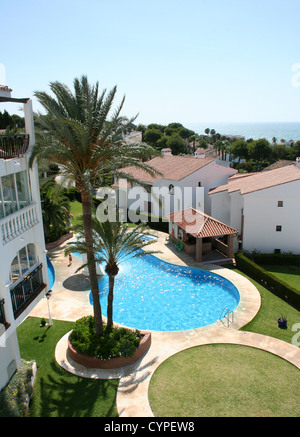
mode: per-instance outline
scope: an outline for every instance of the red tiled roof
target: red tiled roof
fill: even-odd
[[[214,158],[192,159],[188,157],[180,156],[167,155],[160,157],[155,157],[146,163],[156,169],[156,170],[163,175],[161,177],[159,174],[152,176],[145,171],[139,168],[132,166],[126,167],[119,170],[123,173],[128,173],[138,180],[144,182],[148,182],[152,183],[157,180],[162,179],[180,180],[191,174],[210,163],[214,161]]]
[[[167,216],[172,222],[177,224],[181,228],[190,234],[197,238],[214,237],[233,234],[238,234],[237,230],[196,209],[192,208],[188,208],[188,209],[172,213]]]
[[[247,177],[235,178],[231,178],[228,180],[228,184],[220,186],[211,190],[210,190],[209,194],[213,194],[225,191],[231,192],[240,191],[242,195],[265,189],[279,185],[295,181],[300,179],[300,169],[294,165],[290,165],[284,167],[264,172],[260,172],[252,174]]]

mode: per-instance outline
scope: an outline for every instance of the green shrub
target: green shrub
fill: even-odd
[[[160,216],[155,216],[149,213],[140,212],[136,212],[137,215],[140,215],[141,219],[146,222],[147,226],[151,229],[167,233],[169,232],[169,223],[168,221],[164,221],[162,217]],[[130,224],[130,220],[128,214],[127,213],[128,221]],[[136,223],[137,224],[141,222]]]
[[[23,417],[27,416],[27,395],[31,395],[33,390],[31,385],[32,369],[32,363],[23,362],[21,367],[12,377],[7,386],[2,389],[0,393],[0,417]]]
[[[262,254],[258,253],[258,254],[254,253],[256,254],[251,254],[251,258],[258,264],[263,265],[291,265],[300,266],[300,255],[288,254],[290,253],[284,254]]]
[[[96,335],[94,324],[94,318],[91,316],[86,316],[76,321],[76,322],[70,338],[72,344],[78,352],[93,356],[97,356],[101,359],[107,359],[119,357],[131,357],[134,353],[140,342],[142,336],[138,329],[134,332],[128,329],[115,327],[113,328],[108,328],[105,324],[104,329],[104,336],[99,338]]]
[[[281,298],[287,301],[291,304],[295,306],[296,308],[300,308],[300,295],[299,291],[289,285],[273,275],[273,274],[267,271],[253,261],[248,258],[245,254],[239,252],[235,254],[236,265],[238,269],[239,269],[251,277],[259,282],[272,292]]]

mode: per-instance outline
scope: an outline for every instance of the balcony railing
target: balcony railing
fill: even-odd
[[[0,244],[5,245],[10,241],[16,238],[26,231],[34,226],[39,222],[37,214],[36,204],[33,203],[28,206],[0,220]]]
[[[29,134],[20,134],[16,135],[3,135],[5,136],[0,135],[0,159],[9,159],[17,157],[21,155],[25,154],[28,149],[29,145]]]
[[[10,290],[13,309],[15,320],[24,310],[34,299],[46,286],[43,282],[42,268],[42,264],[40,264],[24,278],[15,286]]]

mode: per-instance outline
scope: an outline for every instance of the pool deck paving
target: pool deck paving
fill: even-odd
[[[300,349],[292,344],[267,336],[238,330],[253,319],[259,310],[261,303],[260,294],[254,285],[246,278],[229,269],[213,264],[197,263],[193,261],[191,257],[182,252],[178,252],[171,243],[166,243],[166,234],[159,232],[153,232],[158,237],[148,249],[161,251],[156,256],[167,262],[173,263],[178,265],[202,268],[227,278],[238,288],[240,295],[240,301],[233,314],[233,318],[228,325],[228,320],[224,318],[208,326],[182,331],[164,332],[152,331],[151,336],[152,340],[150,347],[143,357],[133,364],[119,369],[104,370],[87,368],[76,363],[67,354],[67,343],[68,333],[56,344],[55,357],[59,365],[69,372],[82,377],[101,379],[120,379],[117,394],[117,408],[119,417],[154,417],[148,401],[148,389],[151,377],[158,366],[169,357],[185,349],[206,344],[213,344],[228,343],[248,346],[265,350],[279,356],[288,361],[300,369]],[[52,320],[75,321],[81,317],[94,314],[89,299],[90,290],[88,278],[81,273],[76,271],[81,264],[81,259],[74,256],[71,266],[64,254],[64,244],[59,247],[48,252],[49,257],[54,267],[55,273],[55,282],[52,288],[53,292],[49,301]],[[28,316],[33,317],[43,317],[48,318],[48,308],[46,299],[42,299]]]

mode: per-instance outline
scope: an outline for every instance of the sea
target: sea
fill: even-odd
[[[286,141],[292,140],[296,141],[300,140],[300,122],[239,122],[235,123],[231,122],[230,123],[216,122],[198,122],[193,123],[186,123],[183,125],[199,134],[205,134],[205,128],[213,129],[222,135],[237,135],[244,136],[246,140],[251,138],[255,140],[257,139],[266,138],[271,144],[274,136],[279,144],[282,139]]]

